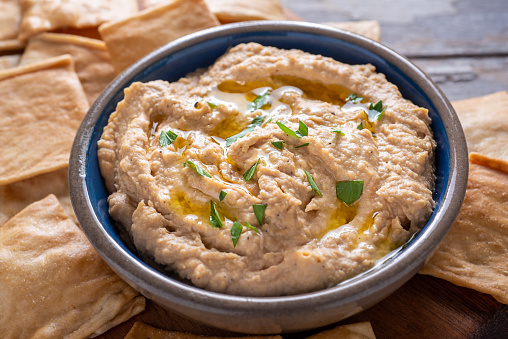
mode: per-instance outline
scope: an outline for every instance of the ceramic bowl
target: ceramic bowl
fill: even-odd
[[[80,224],[90,241],[107,263],[126,281],[148,298],[164,307],[202,323],[233,331],[258,334],[300,331],[333,323],[366,309],[395,291],[415,274],[444,237],[456,217],[465,194],[468,170],[467,149],[461,126],[451,105],[438,87],[420,70],[404,57],[378,43],[355,34],[322,25],[294,22],[250,22],[222,26],[192,34],[171,43],[146,56],[122,73],[108,86],[91,107],[80,127],[73,145],[70,162],[70,186],[72,203]],[[215,293],[192,286],[161,272],[141,260],[122,238],[114,222],[108,214],[107,191],[99,171],[97,156],[97,143],[110,115],[123,97],[123,90],[133,82],[160,79],[174,81],[199,68],[208,67],[231,46],[245,42],[254,42],[285,49],[296,48],[310,53],[324,55],[349,64],[371,63],[393,83],[398,86],[403,96],[420,106],[428,108],[437,145],[436,160],[435,210],[425,227],[402,249],[381,265],[339,285],[315,292],[297,295],[276,297],[245,297]]]

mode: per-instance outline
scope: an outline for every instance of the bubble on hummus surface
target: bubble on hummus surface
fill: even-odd
[[[426,223],[434,207],[432,196],[435,182],[434,145],[427,109],[417,106],[402,97],[396,86],[390,83],[370,65],[347,65],[329,58],[296,50],[286,50],[249,43],[233,47],[207,70],[195,72],[176,82],[155,81],[133,84],[125,90],[125,97],[111,116],[98,145],[99,166],[111,195],[108,200],[111,214],[129,233],[138,249],[197,286],[218,292],[241,295],[266,296],[297,294],[325,288],[353,277],[373,267],[378,260],[403,244]],[[171,130],[171,142],[160,143],[159,136]]]

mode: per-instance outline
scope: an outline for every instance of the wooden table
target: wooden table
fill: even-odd
[[[484,95],[503,90],[508,90],[508,0],[443,0],[439,1],[415,0],[384,1],[380,0],[282,0],[284,6],[306,21],[317,22],[365,20],[377,20],[381,22],[382,42],[393,49],[408,57],[433,78],[443,90],[450,100],[455,100]],[[362,321],[370,321],[378,338],[508,338],[508,306],[499,303],[490,296],[468,289],[455,286],[445,281],[427,276],[417,275],[392,295],[373,307],[332,326]],[[135,321],[142,321],[157,327],[174,330],[187,331],[198,334],[227,335],[231,333],[202,325],[181,317],[156,305],[149,300],[146,311],[107,332],[101,338],[123,338]],[[303,333],[289,334],[283,338],[303,338],[323,329]]]

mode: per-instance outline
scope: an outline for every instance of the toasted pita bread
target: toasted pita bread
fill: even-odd
[[[476,154],[471,156],[467,189],[465,198],[457,219],[437,251],[419,272],[447,280],[456,285],[474,289],[480,292],[490,294],[497,300],[508,305],[508,172],[498,169],[508,164],[502,160],[497,160]]]
[[[141,322],[136,322],[124,339],[139,339],[143,338],[158,339],[223,339],[224,337],[211,336],[197,335],[194,334],[160,329],[150,326]],[[253,336],[231,337],[227,337],[227,339],[280,339],[282,336],[277,335],[275,336]]]
[[[485,96],[457,101],[452,103],[458,115],[466,137],[469,152],[477,152],[493,158],[499,158],[508,161],[508,128],[508,92],[504,91]]]
[[[378,21],[372,20],[367,21],[345,22],[329,22],[324,24],[346,30],[366,37],[375,41],[379,42],[381,38],[381,34],[380,25]]]
[[[322,332],[308,337],[308,339],[333,339],[337,338],[346,339],[374,339],[376,338],[372,328],[370,322],[363,322],[359,323],[338,326],[333,329]]]
[[[14,51],[21,51],[25,48],[26,42],[23,42],[16,39],[11,39],[9,40],[1,40],[0,43],[0,54],[6,54]]]
[[[20,55],[19,54],[16,54],[12,55],[0,56],[0,71],[3,70],[10,68],[16,67],[18,64],[20,59]]]
[[[205,0],[213,14],[215,14],[221,23],[229,23],[242,21],[261,20],[286,20],[286,18],[283,9],[279,0],[258,0],[254,1],[250,0]]]
[[[162,5],[150,8],[126,19],[114,22],[107,23],[99,27],[99,32],[106,43],[113,63],[118,73],[140,58],[158,48],[182,36],[207,28],[219,25],[218,19],[211,13],[203,0],[175,0]]]
[[[89,104],[93,103],[97,97],[115,76],[115,72],[105,45],[103,41],[65,34],[46,33],[42,33],[30,39],[19,65],[24,65],[57,56],[67,54],[71,55],[74,61],[76,72],[80,80],[88,100]]]
[[[17,214],[0,228],[0,318],[0,332],[3,338],[82,338],[101,334],[145,309],[145,300],[137,292],[118,277],[99,256],[78,226],[68,218],[55,196],[51,195],[30,205]]]
[[[0,21],[0,40],[4,40],[15,39],[17,38],[21,17],[21,4],[19,0],[1,0]]]
[[[19,181],[6,185],[0,186],[0,227],[12,217],[30,204],[43,198],[50,194],[56,195],[63,207],[67,215],[77,224],[77,219],[74,214],[70,200],[68,182],[68,168],[66,167],[59,170],[24,180]]]
[[[70,149],[77,129],[88,108],[88,103],[78,78],[74,70],[71,57],[67,55],[42,62],[0,71],[0,144],[2,148],[2,155],[0,159],[0,186],[66,167],[68,163]]]
[[[61,28],[71,27],[72,28],[81,28],[96,27],[105,22],[120,19],[136,13],[138,10],[137,0],[29,0],[21,0],[23,10],[21,24],[18,39],[25,40],[38,33],[54,31]]]

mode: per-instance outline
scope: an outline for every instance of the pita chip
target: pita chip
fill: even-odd
[[[0,159],[0,186],[66,167],[68,163],[69,155],[74,136],[88,108],[88,103],[78,78],[74,70],[72,59],[69,55],[49,59],[42,62],[0,71],[0,139],[0,144],[2,148],[2,155]]]
[[[502,159],[508,161],[508,128],[508,91],[502,91],[490,95],[474,98],[457,101],[452,103],[463,127],[467,142],[469,152],[474,152],[483,154],[490,157]]]
[[[145,10],[136,15],[123,20],[107,23],[99,27],[99,32],[106,44],[116,71],[120,72],[143,56],[172,41],[185,35],[204,29],[219,25],[217,18],[210,12],[204,0],[175,0]]]
[[[6,54],[17,51],[21,51],[25,48],[26,42],[23,42],[16,39],[11,39],[9,40],[0,40],[0,54]]]
[[[20,65],[24,65],[35,62],[44,60],[61,55],[68,54],[73,57],[76,72],[86,94],[90,106],[102,91],[116,75],[104,42],[99,40],[66,34],[42,33],[30,39],[24,53],[21,58]]]
[[[250,0],[206,0],[207,3],[212,13],[216,15],[219,20],[222,24],[242,21],[261,20],[286,20],[283,8],[279,0],[258,0],[254,1]]]
[[[12,217],[30,204],[43,198],[50,194],[54,194],[59,200],[68,216],[76,223],[77,223],[70,200],[68,182],[68,168],[66,167],[59,170],[45,174],[40,175],[29,179],[19,181],[6,185],[0,186],[0,227]]]
[[[486,157],[479,154],[471,154],[470,159],[469,176],[465,199],[458,216],[451,229],[437,250],[419,273],[430,275],[446,280],[456,285],[473,289],[491,295],[501,303],[508,304],[508,171],[508,162],[498,159]]]
[[[0,71],[3,70],[10,68],[16,67],[18,64],[20,59],[20,55],[18,54],[13,54],[15,55],[10,55],[0,56]]]
[[[120,19],[138,12],[138,5],[137,0],[30,0],[21,0],[23,9],[20,29],[18,37],[19,40],[26,40],[37,33],[54,31],[63,28],[83,28],[96,27],[105,22]]]
[[[375,41],[380,42],[381,38],[381,34],[380,25],[378,21],[372,20],[368,20],[366,21],[342,22],[332,22],[324,23],[327,25],[352,32],[366,37],[370,39]]]
[[[144,339],[148,338],[153,339],[223,339],[224,337],[211,336],[199,335],[189,333],[165,330],[156,328],[148,325],[141,322],[136,322],[126,336],[125,339]],[[278,335],[274,336],[253,336],[231,337],[226,337],[229,339],[281,339],[282,337]]]
[[[0,21],[0,40],[8,40],[17,38],[21,17],[21,2],[18,0],[1,0]]]
[[[78,226],[68,218],[55,196],[49,196],[28,206],[12,218],[0,228],[0,327],[3,338],[83,338],[101,334],[145,309],[145,300],[131,287],[117,276],[99,256]]]
[[[306,338],[308,339],[333,339],[337,338],[346,339],[374,339],[376,338],[371,325],[369,321],[345,325],[338,326],[330,330],[324,331],[314,335]]]

